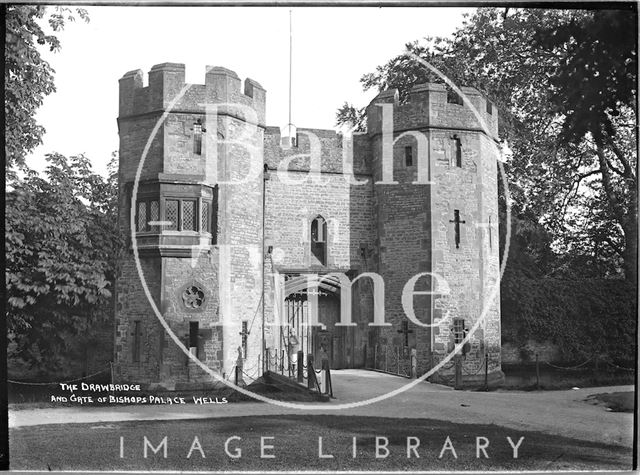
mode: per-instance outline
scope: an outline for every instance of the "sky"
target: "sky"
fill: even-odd
[[[118,149],[117,115],[118,111],[118,81],[127,71],[141,69],[146,77],[152,65],[166,62],[185,63],[187,83],[203,84],[206,65],[221,66],[234,70],[241,78],[250,77],[267,89],[267,125],[284,126],[288,121],[289,33],[289,13],[291,9],[293,24],[292,122],[298,127],[335,128],[335,111],[346,101],[363,107],[376,95],[375,91],[363,92],[359,78],[403,51],[405,43],[429,36],[449,36],[462,25],[464,13],[474,13],[472,8],[398,7],[298,7],[167,7],[96,6],[87,8],[91,21],[70,23],[58,35],[62,44],[61,50],[53,54],[43,47],[41,54],[55,70],[56,92],[47,97],[35,118],[46,130],[42,145],[32,153],[27,162],[32,168],[41,171],[46,167],[45,154],[55,151],[67,155],[83,153],[90,158],[97,172],[104,174],[112,152]]]

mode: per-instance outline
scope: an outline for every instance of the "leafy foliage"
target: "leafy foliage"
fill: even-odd
[[[595,355],[617,362],[629,362],[634,360],[636,350],[635,287],[620,279],[586,279],[570,280],[554,278],[534,278],[510,267],[505,273],[501,287],[502,337],[504,342],[512,342],[522,346],[530,339],[541,341],[549,340],[557,344],[562,353],[564,361],[580,362]]]
[[[24,168],[26,155],[42,143],[44,128],[35,121],[35,113],[42,104],[45,97],[55,91],[53,75],[54,71],[48,63],[42,59],[37,45],[47,45],[52,52],[60,49],[60,42],[55,35],[47,34],[40,25],[40,21],[47,17],[49,26],[55,33],[61,31],[67,22],[76,20],[72,9],[59,6],[48,10],[46,6],[34,5],[6,5],[5,10],[6,33],[5,54],[5,129],[6,142],[5,149],[7,171],[13,172],[14,167]],[[85,21],[88,21],[87,11],[78,7],[74,13]]]
[[[44,367],[56,368],[60,353],[65,350],[68,337],[88,331],[92,325],[111,317],[112,299],[111,289],[114,278],[116,253],[121,244],[117,229],[117,185],[115,161],[111,162],[111,177],[107,180],[92,172],[90,161],[82,155],[67,158],[56,153],[47,155],[48,166],[45,179],[32,171],[7,194],[5,223],[7,312],[9,338],[14,356]]]
[[[564,22],[551,28],[544,28],[536,34],[536,42],[546,50],[559,55],[560,63],[555,75],[549,79],[554,92],[551,98],[558,112],[566,115],[563,125],[563,136],[570,140],[579,141],[590,132],[597,140],[600,135],[615,136],[617,128],[611,120],[611,116],[619,116],[621,107],[634,107],[636,102],[637,62],[637,52],[633,46],[637,39],[637,22],[632,10],[621,9],[597,12],[586,15],[571,16]]]
[[[345,125],[355,132],[360,132],[364,131],[366,127],[365,120],[364,108],[357,108],[345,102],[343,106],[338,111],[336,115],[336,122],[341,125]]]
[[[429,62],[456,84],[476,87],[496,105],[500,113],[499,134],[513,152],[506,166],[513,212],[520,221],[541,224],[550,238],[549,244],[558,256],[554,265],[546,265],[545,272],[570,278],[585,274],[614,277],[623,275],[634,283],[637,279],[637,244],[636,109],[637,62],[635,12],[623,9],[607,11],[581,10],[479,8],[450,39],[427,38],[406,45],[407,51]],[[364,90],[397,88],[402,101],[413,84],[443,81],[408,54],[401,54],[361,77]],[[362,110],[345,102],[338,112],[338,123],[364,121],[357,114]]]

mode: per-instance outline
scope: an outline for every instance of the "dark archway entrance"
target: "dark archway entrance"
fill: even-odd
[[[355,327],[335,326],[340,320],[340,293],[337,279],[322,279],[318,284],[316,289],[310,289],[306,274],[300,275],[288,275],[285,284],[284,318],[289,323],[289,327],[282,327],[281,334],[281,344],[292,357],[300,350],[307,354],[312,354],[317,368],[321,368],[321,363],[324,358],[328,359],[331,369],[337,369],[354,367]],[[310,325],[310,303],[317,298],[318,314],[318,320],[324,327]]]

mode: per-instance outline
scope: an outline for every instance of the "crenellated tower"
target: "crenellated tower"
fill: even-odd
[[[461,374],[464,386],[484,383],[484,360],[488,361],[488,378],[491,385],[499,384],[503,377],[500,367],[500,332],[497,191],[497,110],[473,88],[462,87],[466,101],[442,84],[429,83],[413,87],[402,103],[396,90],[383,91],[367,107],[367,133],[371,146],[371,158],[374,187],[374,213],[377,217],[378,272],[384,277],[386,286],[385,304],[388,320],[392,325],[378,330],[380,344],[404,346],[415,350],[418,374],[423,374],[444,358],[486,312],[485,320],[473,333],[463,352]],[[432,324],[431,328],[421,327],[408,320],[402,302],[403,287],[413,277],[421,273],[431,273],[418,279],[413,288],[417,292],[431,292],[412,297],[415,316],[420,322]],[[431,380],[454,384],[455,366],[448,365]]]
[[[187,386],[212,381],[211,377],[195,365],[169,338],[156,317],[142,287],[133,256],[133,231],[136,238],[140,264],[150,293],[159,311],[175,333],[197,358],[225,377],[231,375],[240,354],[242,358],[260,350],[261,316],[262,256],[262,213],[263,207],[262,154],[265,123],[265,90],[255,81],[247,79],[243,83],[233,71],[219,67],[207,67],[204,84],[186,84],[184,64],[165,63],[152,67],[148,75],[148,86],[143,86],[143,73],[139,70],[128,72],[120,79],[119,118],[120,150],[119,189],[120,229],[127,238],[127,246],[119,260],[116,288],[117,306],[115,376],[119,380]],[[133,212],[134,229],[130,224]]]

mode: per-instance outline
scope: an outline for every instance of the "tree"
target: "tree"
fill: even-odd
[[[9,341],[13,350],[11,355],[48,369],[57,368],[59,355],[66,349],[69,338],[87,331],[93,325],[112,317],[112,286],[115,276],[115,255],[121,244],[117,230],[116,207],[116,181],[113,159],[111,169],[111,177],[107,180],[92,172],[89,160],[82,155],[69,158],[54,153],[47,155],[48,166],[45,179],[31,171],[7,194],[5,223],[7,315]]]
[[[551,99],[557,113],[564,116],[561,138],[574,143],[585,143],[597,160],[589,167],[600,179],[591,186],[593,198],[589,204],[606,221],[617,223],[622,231],[614,240],[599,225],[592,241],[597,244],[606,243],[617,254],[623,258],[625,273],[634,283],[637,279],[637,157],[635,149],[635,128],[637,92],[637,18],[632,11],[622,9],[594,13],[578,19],[572,17],[554,29],[544,29],[538,33],[536,41],[544,49],[559,56],[560,64],[550,82],[553,86]]]
[[[636,282],[637,199],[636,194],[635,111],[636,81],[635,11],[607,11],[480,8],[450,39],[429,38],[406,45],[408,50],[431,63],[457,84],[474,86],[493,101],[500,111],[499,135],[508,143],[514,154],[506,167],[515,216],[540,223],[552,237],[552,245],[562,257],[555,268],[548,268],[546,272],[582,275],[586,266],[592,271],[607,275],[624,273],[629,280]],[[402,100],[412,85],[430,81],[443,81],[404,53],[360,78],[364,88],[398,88]],[[345,103],[338,113],[339,122],[353,122],[355,107]],[[615,25],[627,30],[620,36]]]
[[[12,175],[16,168],[24,168],[26,155],[41,143],[45,129],[35,121],[35,113],[42,104],[45,97],[55,91],[53,75],[54,71],[48,63],[42,59],[37,45],[44,45],[49,47],[51,51],[59,51],[60,43],[57,37],[46,33],[39,24],[46,16],[49,27],[55,32],[62,31],[66,22],[75,20],[72,9],[65,7],[57,7],[48,10],[46,6],[26,5],[6,5],[5,10],[6,33],[5,54],[5,149],[7,171]],[[75,14],[85,21],[89,20],[86,10],[77,7]]]

